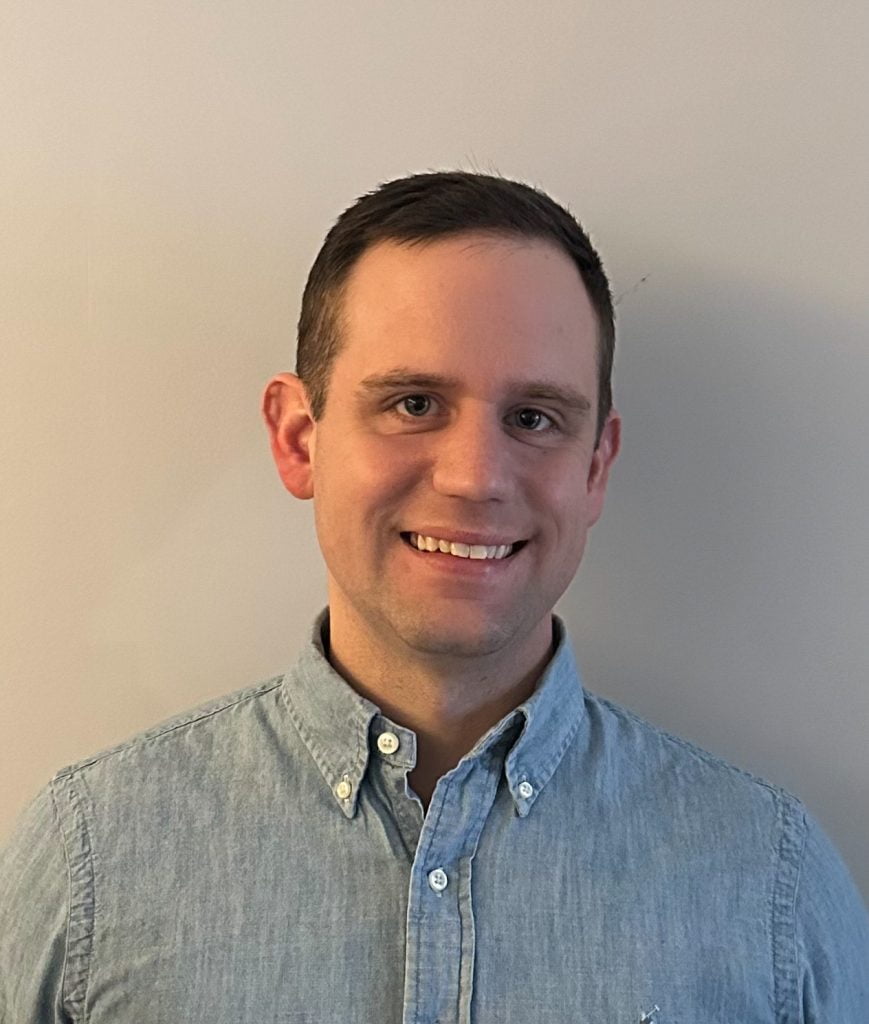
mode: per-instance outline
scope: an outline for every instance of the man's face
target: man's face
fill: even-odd
[[[520,651],[550,635],[549,613],[579,566],[588,529],[601,513],[608,468],[618,449],[619,422],[612,414],[594,451],[597,399],[597,321],[578,272],[567,256],[545,242],[470,234],[415,246],[384,242],[365,252],[350,276],[343,301],[342,348],[333,365],[324,413],[311,430],[309,446],[317,532],[328,570],[333,635],[363,635],[407,656],[412,652],[470,657]]]

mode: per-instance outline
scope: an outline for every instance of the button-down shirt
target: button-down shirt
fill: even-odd
[[[416,736],[352,690],[331,668],[321,644],[320,622],[293,671],[185,715],[59,773],[23,817],[0,866],[0,1019],[6,1024],[71,1021],[110,1024],[684,1024],[858,1023],[869,1017],[869,925],[860,898],[838,856],[798,800],[583,690],[560,624],[553,659],[531,698],[504,718],[437,784],[427,814],[407,783],[416,759]]]

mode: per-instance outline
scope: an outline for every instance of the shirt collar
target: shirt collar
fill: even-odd
[[[522,724],[521,734],[508,752],[505,762],[506,779],[518,813],[522,818],[527,814],[555,772],[582,722],[585,704],[582,683],[564,623],[558,616],[553,616],[553,654],[532,695],[512,713]]]
[[[410,769],[416,761],[416,734],[384,718],[375,704],[358,694],[329,664],[322,636],[328,628],[328,608],[314,622],[309,643],[303,649],[293,669],[284,676],[282,691],[292,720],[342,812],[350,819],[355,813],[359,791],[376,738],[385,731],[395,732],[400,741],[401,758],[392,760]],[[503,748],[505,776],[519,816],[526,816],[555,771],[580,724],[584,709],[583,690],[563,622],[553,615],[554,652],[531,697],[507,715],[479,740],[467,759]]]

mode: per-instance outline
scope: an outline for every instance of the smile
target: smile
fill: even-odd
[[[401,534],[406,542],[421,552],[433,553],[438,552],[460,558],[479,560],[500,560],[506,558],[524,546],[524,542],[496,545],[469,544],[442,538],[426,536],[412,532]]]

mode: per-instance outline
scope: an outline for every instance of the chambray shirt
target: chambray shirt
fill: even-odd
[[[636,1024],[858,1023],[869,1018],[869,926],[860,898],[838,856],[797,800],[582,690],[562,627],[556,622],[557,652],[532,697],[494,727],[436,787],[427,815],[407,784],[407,773],[416,761],[416,737],[355,693],[328,665],[317,628],[291,672],[196,710],[60,772],[26,812],[0,864],[0,1018],[4,1024],[70,1021],[112,1024]]]

